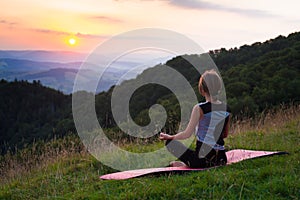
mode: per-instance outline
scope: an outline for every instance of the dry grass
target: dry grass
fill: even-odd
[[[49,164],[54,163],[67,158],[78,156],[84,157],[88,155],[87,151],[84,148],[79,138],[74,136],[69,136],[59,139],[54,139],[49,142],[44,142],[42,141],[33,143],[31,146],[21,150],[19,150],[14,154],[8,153],[4,156],[0,156],[0,184],[8,183],[10,181],[22,176],[25,176],[35,171],[45,170]]]
[[[300,130],[300,105],[281,105],[278,109],[268,110],[263,112],[255,118],[251,118],[244,120],[237,120],[231,124],[231,132],[233,135],[248,132],[259,131],[257,132],[267,133],[271,131],[275,131],[284,128],[287,124],[287,123],[295,120],[298,124]]]

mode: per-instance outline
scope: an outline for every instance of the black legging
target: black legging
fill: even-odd
[[[216,166],[221,165],[225,165],[227,162],[227,158],[225,152],[225,150],[215,150],[210,147],[207,145],[201,142],[197,141],[196,148],[196,150],[192,150],[188,148],[180,142],[176,140],[167,140],[166,142],[166,146],[169,152],[173,154],[176,157],[183,162],[188,166],[192,168],[204,168]]]

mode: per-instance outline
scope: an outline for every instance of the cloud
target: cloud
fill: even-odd
[[[87,18],[91,19],[96,20],[100,22],[104,22],[115,23],[122,23],[123,21],[123,20],[107,16],[100,15],[96,15],[94,16],[90,16]]]
[[[32,31],[42,33],[48,34],[61,35],[70,36],[68,35],[73,35],[79,38],[101,38],[103,39],[108,37],[110,36],[104,35],[88,34],[78,33],[80,32],[75,33],[75,34],[73,33],[61,31],[52,30],[48,29],[29,29]]]
[[[168,3],[170,4],[178,7],[190,9],[207,10],[211,10],[222,11],[226,12],[233,13],[250,17],[279,17],[266,11],[254,9],[250,9],[236,8],[224,6],[225,5],[216,4],[200,0],[172,0]]]
[[[74,35],[80,38],[98,38],[105,39],[111,36],[105,35],[101,35],[91,34],[87,34],[77,33]]]
[[[20,27],[16,25],[20,25],[19,23],[10,21],[4,19],[0,19],[0,26],[1,24],[4,25],[9,26],[10,29],[19,29],[36,32],[37,33],[50,34],[55,35],[59,35],[68,36],[73,35],[79,38],[85,38],[94,39],[92,38],[99,39],[105,39],[111,36],[109,35],[103,35],[91,34],[79,33],[81,32],[74,33],[63,31],[58,31],[49,29],[35,28],[27,28],[20,26]]]
[[[13,26],[18,24],[18,23],[5,20],[1,19],[3,20],[0,20],[0,24],[3,24]]]
[[[52,30],[48,29],[28,29],[35,32],[48,34],[63,35],[67,35],[67,32],[57,31]]]

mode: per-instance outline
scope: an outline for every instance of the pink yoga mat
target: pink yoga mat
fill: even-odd
[[[160,173],[167,172],[174,172],[193,171],[197,171],[206,170],[210,168],[199,168],[177,167],[163,167],[161,168],[153,168],[141,169],[131,170],[113,173],[104,175],[100,177],[101,179],[106,180],[120,180],[133,178],[142,176],[150,174]],[[286,152],[271,151],[256,151],[252,150],[236,149],[237,150],[233,150],[226,152],[227,158],[228,160],[227,165],[231,165],[230,164],[239,162],[243,160],[261,157],[273,155],[284,154],[286,154]]]

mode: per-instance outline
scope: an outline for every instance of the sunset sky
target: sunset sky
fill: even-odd
[[[282,35],[286,36],[293,32],[300,31],[300,3],[296,0],[277,1],[271,0],[213,0],[209,1],[195,0],[74,0],[53,0],[49,1],[35,0],[0,0],[1,9],[0,18],[0,50],[22,50],[26,49],[59,50],[89,52],[105,40],[115,35],[128,31],[141,28],[161,28],[171,30],[185,35],[196,42],[206,51],[223,47],[227,48],[238,47],[244,44],[251,44],[257,41],[261,42]],[[72,45],[68,42],[70,38],[73,38]]]

